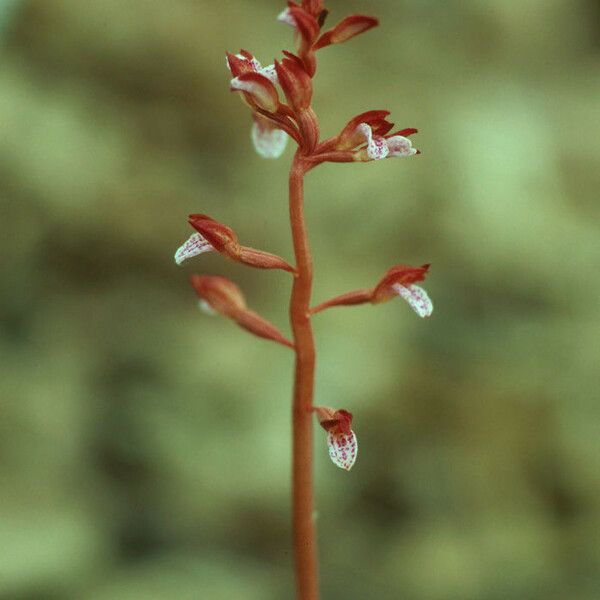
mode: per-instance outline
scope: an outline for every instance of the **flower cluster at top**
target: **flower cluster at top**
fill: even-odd
[[[295,140],[304,156],[310,156],[315,164],[322,162],[364,162],[392,157],[411,156],[418,153],[408,137],[418,130],[410,128],[390,133],[394,125],[386,120],[390,112],[383,110],[370,110],[354,117],[337,136],[320,142],[318,122],[311,108],[312,94],[312,80],[317,68],[316,55],[317,51],[334,44],[340,44],[378,25],[377,18],[357,14],[346,17],[333,28],[322,31],[328,12],[323,7],[323,0],[302,0],[300,6],[292,1],[278,17],[279,21],[292,27],[295,31],[297,44],[296,53],[284,51],[281,59],[265,67],[248,51],[242,50],[237,54],[227,54],[227,64],[233,76],[230,86],[232,91],[239,92],[253,112],[252,140],[256,151],[265,158],[277,158],[284,152],[289,136]],[[286,99],[282,102],[277,85]]]

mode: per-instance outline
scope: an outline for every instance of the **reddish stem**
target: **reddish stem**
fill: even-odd
[[[304,215],[303,180],[308,167],[297,153],[290,170],[289,189],[289,201],[290,219],[296,263],[297,275],[294,280],[290,306],[290,318],[294,339],[296,359],[293,401],[293,453],[292,484],[294,553],[298,600],[318,600],[318,577],[316,535],[313,514],[313,482],[312,415],[315,363],[315,347],[310,315],[313,269]]]

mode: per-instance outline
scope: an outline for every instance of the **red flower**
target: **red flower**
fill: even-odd
[[[214,250],[233,260],[256,268],[269,269],[282,269],[294,273],[295,269],[281,258],[273,254],[241,245],[235,232],[227,226],[203,214],[191,214],[188,221],[197,231],[175,252],[175,262],[180,265],[186,260],[200,254]]]
[[[367,303],[377,304],[385,302],[397,296],[402,297],[421,318],[432,316],[433,305],[426,291],[415,283],[424,281],[430,265],[426,264],[420,267],[412,267],[405,265],[398,265],[389,269],[377,285],[371,289],[361,289],[338,296],[315,307],[311,310],[313,314],[334,306],[343,306]]]

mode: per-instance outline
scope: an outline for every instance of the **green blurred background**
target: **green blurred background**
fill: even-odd
[[[251,150],[248,111],[229,90],[223,52],[247,47],[266,63],[292,45],[290,29],[274,21],[283,3],[266,0],[101,0],[3,0],[0,4],[0,265],[0,599],[5,600],[279,600],[292,598],[289,511],[291,353],[199,312],[187,279],[192,271],[226,275],[240,284],[250,305],[287,331],[286,305],[291,283],[285,273],[252,271],[209,254],[180,269],[173,264],[173,251],[190,234],[186,214],[202,211],[233,227],[247,244],[292,257],[287,221],[286,179],[292,148],[278,161],[263,161]],[[600,597],[600,276],[600,7],[596,0],[330,0],[332,24],[351,11],[376,14],[382,27],[321,54],[314,101],[325,136],[335,133],[359,111],[388,107],[399,127],[418,126],[421,157],[361,165],[325,165],[309,175],[306,206],[316,264],[315,300],[375,283],[390,264],[432,262],[427,288],[436,306],[432,319],[421,322],[403,302],[333,310],[315,319],[319,358],[316,402],[353,411],[361,451],[353,472],[345,473],[328,462],[324,432],[315,431],[316,475],[324,600],[595,600]]]

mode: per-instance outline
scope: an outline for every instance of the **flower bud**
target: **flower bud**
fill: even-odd
[[[287,11],[289,22],[293,21],[301,39],[300,49],[307,50],[312,47],[320,31],[320,27],[317,18],[302,8],[295,6],[290,6]]]
[[[380,21],[373,17],[362,15],[350,15],[344,19],[332,29],[326,32],[322,35],[314,46],[314,51],[332,44],[342,43],[378,25]]]
[[[238,314],[246,309],[246,304],[243,296],[240,290],[232,281],[220,276],[207,276],[193,275],[191,278],[191,283],[199,297],[203,300],[213,309],[220,314],[227,317],[235,319]]]
[[[316,69],[316,61],[313,47],[320,31],[320,24],[314,16],[302,8],[295,6],[290,6],[288,10],[289,11],[288,22],[293,22],[299,35],[298,53],[306,68],[307,73],[310,77],[314,76]]]
[[[231,91],[241,91],[245,93],[245,97],[251,106],[272,113],[278,112],[279,104],[279,99],[277,91],[272,82],[265,76],[255,72],[245,72],[231,80]]]

